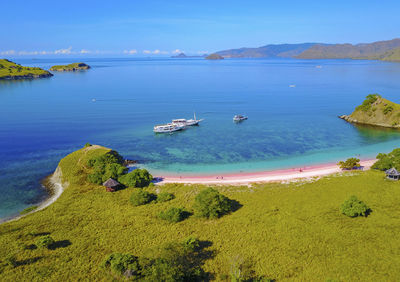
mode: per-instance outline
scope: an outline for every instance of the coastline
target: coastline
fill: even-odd
[[[246,184],[258,182],[270,182],[291,181],[301,179],[324,176],[336,173],[344,172],[338,166],[337,164],[329,163],[330,164],[325,164],[309,166],[298,168],[287,169],[256,172],[251,172],[218,174],[203,176],[191,176],[185,175],[179,176],[173,175],[175,176],[155,176],[155,178],[160,180],[156,184],[174,183],[197,184]],[[376,160],[377,159],[367,159],[360,162],[364,169],[365,170],[369,169]]]
[[[57,167],[57,168],[53,174],[51,175],[44,181],[43,186],[44,186],[49,190],[50,194],[50,196],[46,199],[40,203],[36,209],[28,213],[21,215],[17,215],[9,217],[2,219],[0,219],[0,224],[1,224],[17,220],[28,215],[44,209],[52,204],[60,197],[63,192],[65,188],[62,184],[61,179],[61,171],[59,167]]]

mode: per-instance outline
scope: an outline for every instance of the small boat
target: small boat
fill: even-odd
[[[248,119],[248,117],[246,116],[240,115],[236,115],[233,117],[233,121],[236,122],[240,122]]]
[[[156,133],[169,133],[182,130],[186,128],[185,127],[184,125],[180,125],[176,124],[168,123],[169,124],[159,125],[154,126],[153,131]]]
[[[197,119],[195,113],[194,114],[194,118],[192,119],[187,120],[185,119],[178,119],[172,120],[172,124],[175,124],[179,126],[193,126],[197,125],[202,121],[205,119]]]

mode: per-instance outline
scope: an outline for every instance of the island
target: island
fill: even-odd
[[[338,117],[345,120],[348,122],[352,123],[370,125],[382,127],[395,128],[400,128],[400,105],[383,98],[378,94],[371,94],[366,97],[365,101],[354,110],[352,114],[348,115],[342,115]]]
[[[208,56],[206,54],[204,55],[186,55],[186,54],[182,52],[183,53],[181,53],[177,55],[171,56],[171,58],[200,58]]]
[[[9,60],[5,59],[0,59],[0,80],[10,80],[27,79],[42,78],[54,76],[51,73],[38,67],[26,67],[15,63]]]
[[[84,63],[80,62],[81,63],[73,63],[66,65],[56,65],[51,67],[50,70],[53,71],[75,71],[86,70],[91,68],[90,66]]]
[[[221,60],[225,58],[220,55],[216,53],[212,53],[214,54],[211,54],[205,57],[205,59],[210,60]]]

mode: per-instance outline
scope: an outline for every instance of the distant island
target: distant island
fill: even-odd
[[[181,53],[177,55],[171,56],[171,58],[199,58],[207,56],[208,55],[193,55],[195,56],[189,55],[189,56],[182,52],[183,53]]]
[[[205,58],[205,59],[210,60],[221,60],[225,58],[220,55],[215,53],[214,53],[212,54],[211,54],[206,57]]]
[[[41,78],[50,77],[54,75],[47,71],[37,67],[28,67],[22,66],[6,59],[0,59],[0,80],[9,80],[26,79]]]
[[[371,125],[383,127],[400,128],[400,105],[383,98],[378,94],[371,94],[366,97],[366,99],[361,105],[357,107],[351,115],[342,115],[338,117],[352,123]]]
[[[53,71],[73,71],[86,70],[91,68],[90,66],[86,64],[81,62],[82,63],[74,63],[66,65],[56,65],[51,67],[50,70]]]
[[[400,61],[400,38],[391,40],[374,42],[373,43],[349,44],[336,44],[314,43],[288,44],[273,44],[255,48],[243,48],[224,50],[215,53],[225,58],[287,58],[310,59],[360,59],[373,60],[396,61]]]

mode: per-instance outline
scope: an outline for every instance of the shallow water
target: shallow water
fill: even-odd
[[[47,196],[39,181],[54,170],[60,158],[81,147],[87,142],[111,147],[130,159],[139,160],[143,166],[158,174],[188,174],[248,171],[295,167],[312,164],[337,161],[350,156],[373,157],[379,152],[390,151],[399,145],[400,135],[399,131],[354,126],[338,119],[337,115],[350,113],[368,94],[377,92],[389,99],[399,102],[400,64],[373,61],[333,60],[322,61],[282,59],[277,60],[257,59],[233,59],[218,61],[198,59],[90,59],[84,61],[94,68],[86,72],[56,73],[52,78],[27,81],[0,81],[0,217],[10,216]],[[169,135],[155,135],[152,131],[153,125],[170,121],[174,118],[190,118],[195,110],[198,118],[205,118],[201,125]],[[39,60],[17,59],[17,63],[48,68],[53,64],[68,63],[77,60]],[[247,114],[250,119],[235,125],[231,118],[238,113]]]

